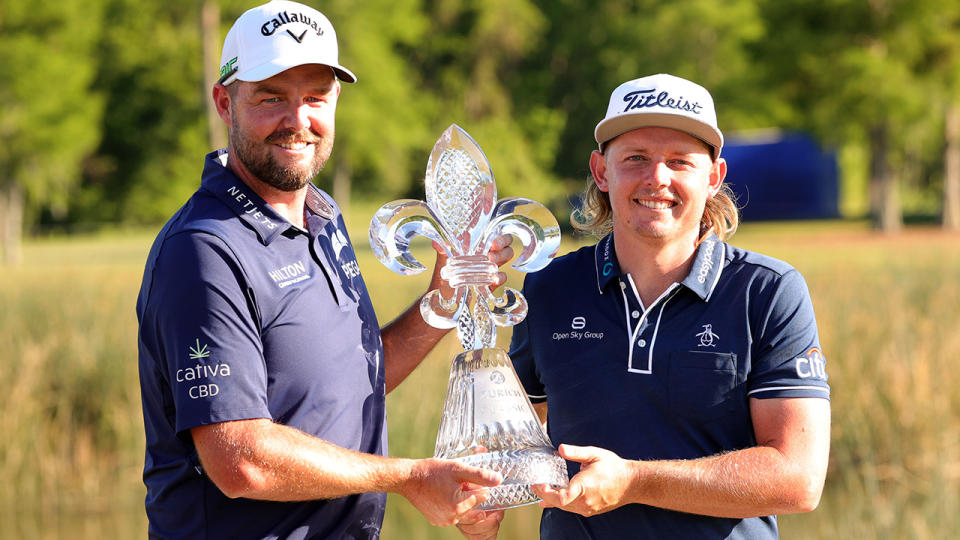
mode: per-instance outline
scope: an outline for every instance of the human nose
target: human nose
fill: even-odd
[[[311,129],[312,121],[310,111],[310,107],[304,103],[295,103],[290,106],[284,118],[284,127],[291,128],[299,132],[305,129]]]
[[[647,181],[655,187],[661,187],[668,186],[671,182],[672,172],[669,166],[662,160],[654,161],[652,168],[651,166],[649,170],[650,174],[647,177]]]

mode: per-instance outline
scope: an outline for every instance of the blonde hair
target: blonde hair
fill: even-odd
[[[588,177],[586,188],[582,194],[580,205],[572,211],[570,218],[571,225],[579,231],[587,233],[599,238],[608,235],[613,230],[613,215],[608,193],[600,190],[592,177]],[[700,231],[699,240],[703,240],[711,232],[715,232],[721,241],[725,241],[734,235],[739,224],[739,214],[735,195],[725,182],[716,195],[707,200],[700,222]]]

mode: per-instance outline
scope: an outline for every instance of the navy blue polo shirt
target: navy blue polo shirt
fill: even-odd
[[[526,319],[515,327],[510,355],[532,402],[548,401],[548,432],[553,442],[606,448],[629,460],[692,459],[757,445],[748,405],[749,398],[811,397],[829,399],[829,388],[812,306],[804,280],[797,271],[782,261],[730,246],[711,236],[700,243],[690,272],[682,282],[674,284],[649,306],[642,305],[631,277],[622,273],[615,255],[612,234],[597,243],[557,259],[543,270],[525,277],[524,292],[530,306]],[[777,538],[776,517],[730,519],[693,515],[632,503],[613,511],[588,518],[555,509],[544,510],[540,530],[543,539],[686,538]],[[579,464],[568,463],[571,476],[579,471]]]
[[[298,502],[275,502],[228,498],[205,476],[189,431],[192,427],[227,421],[267,418],[351,450],[384,455],[386,451],[384,366],[379,326],[340,213],[332,198],[311,185],[306,198],[305,230],[289,223],[224,166],[228,155],[223,151],[207,155],[201,187],[161,230],[150,252],[137,305],[139,322],[139,362],[146,440],[145,485],[150,538],[379,538],[386,498],[384,493],[370,493],[329,500]]]

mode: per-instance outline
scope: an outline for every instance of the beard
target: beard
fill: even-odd
[[[257,142],[246,136],[237,123],[237,114],[232,114],[233,121],[230,132],[230,143],[238,160],[250,171],[254,177],[276,189],[286,192],[296,191],[307,185],[324,167],[331,154],[333,142],[333,134],[323,137],[310,130],[299,131],[291,129],[275,131],[262,142]],[[313,157],[307,165],[296,164],[284,165],[279,163],[271,153],[269,146],[275,144],[289,143],[296,141],[305,142],[313,144],[314,150]]]

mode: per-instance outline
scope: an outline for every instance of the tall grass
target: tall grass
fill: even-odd
[[[142,235],[35,242],[26,246],[24,263],[16,268],[0,268],[0,479],[0,538],[54,538],[62,525],[73,531],[68,537],[98,538],[96,514],[136,509],[143,499],[139,479],[144,446],[137,373],[135,302],[142,266],[149,240]],[[58,517],[85,515],[64,524]],[[123,521],[109,520],[110,526],[122,526]]]
[[[960,339],[960,236],[914,230],[892,239],[876,235],[857,224],[746,224],[733,243],[787,260],[804,273],[812,293],[832,385],[833,433],[830,468],[821,507],[811,514],[781,517],[784,538],[953,538],[960,527],[960,374],[957,364]],[[144,452],[136,362],[135,299],[151,233],[38,241],[27,244],[22,266],[0,270],[0,537],[68,538],[143,537],[145,529],[140,476]],[[451,359],[460,347],[450,335],[388,399],[390,450],[393,455],[423,457],[431,455]],[[401,277],[383,268],[366,248],[364,218],[352,230],[361,265],[382,325],[406,307],[425,287],[427,276]],[[455,530],[431,528],[404,498],[390,496],[384,530],[384,539],[459,539]],[[508,539],[536,538],[539,512],[535,506],[508,511],[500,537]],[[427,246],[418,247],[424,261],[433,263]],[[510,334],[505,329],[499,338],[505,346]]]

